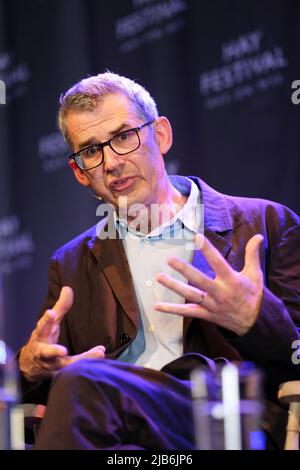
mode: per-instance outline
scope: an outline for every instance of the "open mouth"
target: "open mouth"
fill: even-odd
[[[130,188],[134,183],[135,179],[135,177],[127,177],[123,178],[119,178],[110,183],[110,189],[114,191],[120,192]]]

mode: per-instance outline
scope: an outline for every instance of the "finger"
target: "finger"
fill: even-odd
[[[43,371],[48,373],[48,377],[50,373],[50,377],[51,376],[53,372],[57,371],[64,367],[65,365],[63,361],[64,361],[64,357],[63,358],[59,357],[56,357],[51,360],[39,360],[39,366]],[[64,356],[66,357],[68,357],[69,356]]]
[[[103,359],[105,356],[105,347],[103,346],[96,346],[90,350],[80,354],[72,356],[67,356],[61,359],[61,363],[65,366],[73,363],[83,359]]]
[[[165,273],[159,273],[156,278],[159,283],[170,289],[180,295],[186,300],[190,302],[197,303],[201,298],[203,301],[203,291],[197,288],[178,280],[176,280],[169,275]]]
[[[260,234],[256,234],[249,240],[246,246],[245,251],[245,268],[243,269],[247,270],[250,268],[254,270],[255,271],[261,270],[260,255],[260,246],[264,239],[262,235]]]
[[[204,307],[198,304],[191,303],[187,304],[178,304],[163,302],[159,302],[154,304],[155,310],[165,313],[175,314],[188,317],[201,318],[201,319],[210,320],[210,314],[208,310]]]
[[[101,345],[98,345],[85,352],[75,356],[73,357],[80,358],[103,358],[105,355],[105,347]]]
[[[232,273],[232,269],[226,261],[221,254],[212,244],[207,238],[200,234],[195,235],[195,241],[196,247],[202,249],[202,252],[211,267],[217,276],[219,276],[222,278],[227,278]]]
[[[57,345],[41,343],[37,348],[36,353],[36,357],[41,360],[46,362],[55,360],[57,358],[61,358],[67,355],[68,353],[67,349],[63,346],[61,345]]]
[[[73,356],[79,359],[98,358],[102,359],[105,355],[105,347],[103,346],[96,346],[93,348],[88,350],[83,353],[76,355],[78,356]]]
[[[46,311],[37,323],[36,327],[34,331],[37,340],[42,340],[46,338],[46,339],[51,335],[53,326],[55,325],[55,321],[56,317],[55,312],[51,310],[46,310]]]
[[[42,368],[40,374],[40,379],[44,380],[45,379],[49,378],[49,379],[53,377],[55,373],[59,371],[66,366],[63,362],[64,358],[57,358],[51,362],[42,362]]]
[[[73,302],[73,292],[72,288],[68,286],[64,286],[61,291],[60,294],[59,298],[56,303],[52,309],[55,312],[56,316],[56,321],[59,322],[61,321],[65,314],[69,311],[72,306]]]
[[[94,347],[82,354],[95,353],[93,352],[98,353],[105,353],[105,348],[106,350],[105,346],[101,345],[98,345]]]
[[[213,280],[211,279],[198,269],[182,259],[174,256],[168,258],[168,265],[177,271],[181,274],[187,279],[189,283],[204,291],[211,292],[214,290]]]

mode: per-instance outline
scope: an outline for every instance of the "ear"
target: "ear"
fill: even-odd
[[[70,167],[73,171],[74,175],[78,182],[84,186],[90,186],[90,183],[84,171],[81,170],[72,159],[71,161],[70,159],[69,164]]]
[[[161,152],[162,154],[163,155],[167,153],[171,147],[173,142],[172,129],[171,125],[168,119],[164,116],[160,116],[155,122],[155,136]]]

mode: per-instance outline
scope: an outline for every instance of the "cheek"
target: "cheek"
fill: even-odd
[[[97,193],[102,194],[105,192],[107,192],[104,181],[103,173],[97,169],[91,171],[94,173],[90,172],[89,177],[89,181],[91,189]]]
[[[161,155],[157,145],[153,140],[152,144],[144,145],[140,147],[141,152],[140,153],[135,160],[136,165],[137,165],[144,176],[149,176],[156,172],[160,167],[160,163]]]

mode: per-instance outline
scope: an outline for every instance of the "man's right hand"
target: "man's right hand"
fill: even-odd
[[[74,356],[68,356],[68,351],[64,346],[57,344],[60,330],[60,324],[65,315],[70,309],[73,303],[73,290],[65,285],[62,289],[58,300],[52,310],[47,310],[38,322],[35,329],[34,329],[28,342],[21,350],[19,358],[19,366],[26,379],[32,382],[37,382],[51,377],[54,372],[67,365],[83,358],[103,358],[105,354],[105,350],[104,346],[97,346],[84,353]]]

